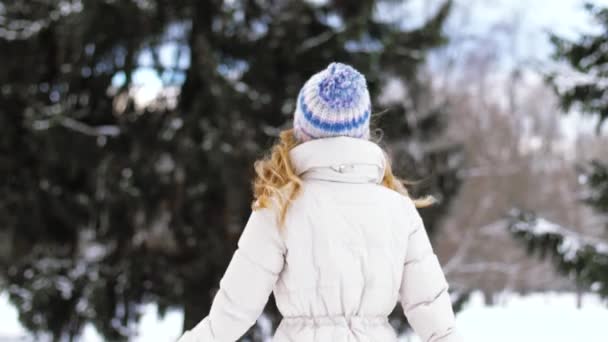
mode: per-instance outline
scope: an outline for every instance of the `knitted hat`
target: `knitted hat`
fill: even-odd
[[[346,136],[365,139],[369,139],[369,125],[371,110],[371,103],[365,77],[351,66],[340,63],[331,63],[327,68],[314,75],[305,83],[298,96],[294,119],[294,133],[297,140],[302,142],[313,139],[338,136]]]

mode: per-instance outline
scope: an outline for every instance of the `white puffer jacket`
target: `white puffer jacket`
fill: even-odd
[[[256,322],[272,291],[283,318],[273,338],[273,342],[335,342],[358,341],[392,342],[398,339],[387,318],[398,300],[416,333],[425,341],[457,342],[462,340],[456,333],[448,286],[430,243],[422,221],[412,200],[379,184],[384,173],[385,159],[381,148],[373,142],[347,137],[336,137],[308,141],[297,146],[289,152],[294,168],[304,181],[303,189],[288,210],[284,228],[278,229],[275,213],[270,209],[253,211],[238,242],[238,247],[222,280],[208,316],[181,337],[180,342],[223,342],[236,341]]]

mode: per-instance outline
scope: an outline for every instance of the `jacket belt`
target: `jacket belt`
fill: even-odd
[[[290,324],[319,326],[332,325],[330,326],[374,325],[379,325],[388,324],[388,316],[359,316],[355,315],[351,316],[335,315],[328,315],[326,316],[288,316],[284,317],[281,323],[284,324]]]

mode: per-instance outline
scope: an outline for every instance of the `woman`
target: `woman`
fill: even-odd
[[[417,207],[430,204],[428,200],[412,200],[401,182],[393,175],[386,155],[380,147],[369,140],[370,98],[364,76],[348,65],[333,62],[324,70],[312,76],[299,92],[292,130],[284,131],[268,157],[255,163],[254,199],[253,210],[238,243],[238,247],[222,279],[208,316],[181,337],[180,341],[220,342],[236,341],[256,322],[272,291],[283,318],[273,338],[274,342],[293,341],[377,341],[386,342],[397,341],[397,337],[387,318],[398,301],[413,328],[423,341],[461,342],[455,330],[453,313],[446,280],[431,246]]]

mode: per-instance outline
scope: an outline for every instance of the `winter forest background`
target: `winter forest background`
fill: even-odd
[[[171,340],[204,317],[250,210],[252,164],[272,143],[280,129],[289,127],[296,93],[307,78],[333,60],[352,64],[367,76],[374,103],[373,125],[383,133],[381,142],[395,159],[397,174],[418,181],[411,192],[437,196],[441,204],[421,211],[449,281],[459,324],[467,341],[608,341],[608,131],[603,121],[608,118],[608,1],[549,0],[433,0],[385,1],[307,0],[0,0],[0,341],[70,341]],[[266,341],[279,318],[271,299],[264,315],[242,341]],[[390,321],[409,339],[407,323],[397,310]]]

